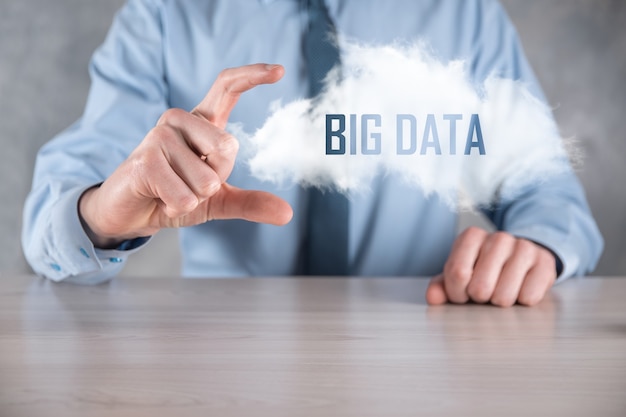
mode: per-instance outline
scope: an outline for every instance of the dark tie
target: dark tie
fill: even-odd
[[[322,190],[312,187],[309,191],[309,211],[307,227],[308,239],[305,245],[304,262],[304,272],[308,275],[348,275],[348,223],[349,205],[346,196],[332,190]],[[309,73],[310,87],[310,97],[314,98],[319,94],[322,88],[322,81],[328,72],[334,65],[339,63],[339,52],[332,38],[336,32],[323,0],[308,0],[309,29],[305,37],[304,50]],[[325,138],[321,135],[320,140],[319,152],[325,152]],[[334,157],[330,155],[325,157]]]

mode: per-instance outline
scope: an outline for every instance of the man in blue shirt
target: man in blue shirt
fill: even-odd
[[[94,55],[90,68],[92,87],[82,119],[42,148],[38,155],[32,189],[24,210],[23,248],[35,272],[56,281],[98,283],[117,275],[126,259],[162,227],[180,227],[184,276],[292,275],[302,273],[302,248],[306,241],[307,193],[300,187],[277,188],[252,178],[244,165],[237,162],[238,141],[224,130],[227,121],[241,123],[248,132],[260,127],[267,116],[270,103],[278,99],[288,102],[306,96],[309,82],[301,46],[307,23],[306,2],[293,0],[130,0],[117,16],[103,46]],[[371,193],[350,199],[348,250],[349,272],[354,275],[433,276],[426,298],[431,304],[475,302],[509,306],[517,302],[528,305],[537,304],[557,279],[591,271],[601,253],[602,241],[576,176],[569,171],[532,188],[514,201],[502,201],[485,212],[500,232],[470,228],[456,238],[456,214],[435,197],[429,197],[392,178],[376,178]],[[483,81],[490,73],[525,82],[537,97],[543,96],[521,49],[516,33],[501,7],[493,0],[413,0],[382,2],[371,0],[326,0],[327,10],[339,33],[356,40],[380,44],[392,41],[426,39],[441,60],[464,59],[475,82]]]

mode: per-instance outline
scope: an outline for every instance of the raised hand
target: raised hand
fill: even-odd
[[[244,219],[249,221],[281,225],[288,223],[294,213],[287,202],[270,193],[239,189],[226,182],[233,168],[239,145],[233,136],[224,131],[229,115],[242,93],[258,85],[277,82],[284,74],[283,66],[256,64],[223,70],[202,102],[191,113],[176,108],[166,111],[155,126],[122,164],[99,186],[87,190],[80,199],[79,212],[86,231],[96,246],[102,248],[116,247],[123,240],[155,234],[161,228],[190,226],[216,219]]]

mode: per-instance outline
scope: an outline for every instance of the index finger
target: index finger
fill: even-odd
[[[444,285],[448,299],[453,303],[466,303],[469,299],[467,292],[467,287],[472,278],[476,261],[480,253],[480,250],[488,234],[487,232],[479,228],[474,227],[470,227],[463,232],[455,241],[450,254],[444,266]]]
[[[226,69],[221,72],[205,97],[191,113],[201,116],[220,128],[225,128],[229,116],[242,93],[258,85],[275,83],[284,75],[284,69],[281,65],[259,64],[253,64],[239,67]]]

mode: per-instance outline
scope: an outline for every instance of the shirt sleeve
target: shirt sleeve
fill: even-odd
[[[557,257],[562,266],[559,277],[559,281],[574,275],[583,275],[593,270],[602,252],[603,240],[591,213],[582,187],[571,166],[566,172],[525,189],[513,199],[497,201],[495,205],[482,210],[498,229],[535,242],[551,250]],[[488,75],[493,74],[523,82],[536,97],[546,102],[545,97],[524,54],[515,29],[501,6],[496,1],[486,1],[479,37],[473,56],[472,69],[474,75],[480,79],[485,79]]]
[[[82,228],[77,207],[79,198],[86,189],[105,180],[139,143],[167,108],[167,86],[164,75],[162,29],[159,3],[149,0],[130,0],[117,14],[105,42],[94,54],[89,69],[92,82],[84,114],[76,123],[42,147],[37,156],[32,187],[24,206],[22,236],[22,244],[26,259],[37,274],[58,281],[65,280],[84,283],[96,283],[104,281],[119,273],[127,257],[141,247],[147,239],[131,241],[119,250],[100,250],[95,248]]]

